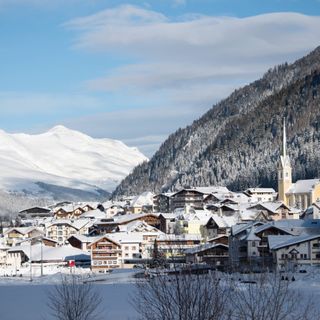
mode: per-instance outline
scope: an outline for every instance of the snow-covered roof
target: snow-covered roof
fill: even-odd
[[[143,241],[143,234],[137,233],[127,233],[120,232],[116,233],[112,233],[108,234],[108,238],[109,238],[120,244],[127,243],[142,243]]]
[[[148,233],[157,233],[162,232],[156,228],[152,226],[143,221],[137,220],[135,221],[130,222],[127,224],[123,225],[119,225],[119,232],[125,232],[129,233],[133,232]]]
[[[73,237],[77,239],[83,243],[91,243],[95,241],[102,236],[91,236],[76,234],[71,236],[70,235],[69,240],[72,236]]]
[[[272,202],[260,202],[255,204],[250,207],[250,209],[258,208],[259,206],[262,207],[267,210],[273,213],[277,213],[277,211],[280,207],[284,206],[288,209],[291,209],[282,202],[280,201],[274,201]]]
[[[9,233],[13,231],[17,231],[19,233],[23,235],[25,235],[33,231],[36,231],[42,234],[44,234],[44,232],[38,228],[33,226],[29,226],[31,227],[13,227],[8,229],[3,233],[4,235]]]
[[[313,240],[319,238],[320,238],[320,234],[313,235],[307,234],[303,234],[299,236],[294,236],[283,238],[281,242],[281,237],[277,238],[272,238],[269,240],[269,244],[271,244],[270,250],[276,250],[281,248],[297,244],[304,242]]]
[[[287,192],[287,194],[294,193],[307,193],[312,191],[317,184],[320,184],[320,179],[310,179],[306,180],[299,180],[295,182],[297,183],[292,184],[292,185]]]
[[[90,260],[90,254],[86,252],[71,246],[61,246],[57,247],[41,246],[41,244],[32,245],[31,252],[31,261],[41,261],[41,256],[43,261],[57,261],[78,260]],[[20,246],[15,246],[8,250],[8,253],[20,251],[23,251],[26,256],[30,259],[30,245],[22,245]]]
[[[217,186],[210,186],[208,187],[195,187],[194,190],[198,191],[204,194],[209,194],[222,193],[226,193],[230,192],[227,187]]]
[[[217,214],[212,214],[212,216],[211,217],[218,226],[220,228],[230,228],[238,222],[238,218],[234,215],[230,216],[220,216]]]
[[[184,234],[180,235],[170,234],[160,234],[157,239],[157,240],[162,241],[179,241],[196,240],[200,240],[202,239],[201,235],[191,234]]]
[[[55,220],[52,220],[46,227],[48,228],[54,225],[57,225],[66,224],[71,226],[78,230],[79,230],[85,226],[92,223],[87,219],[78,219],[74,220],[64,219],[59,219]]]
[[[255,232],[255,228],[256,227],[252,226],[247,235],[246,238],[247,241],[260,241],[261,239],[260,237],[256,236]]]
[[[154,205],[153,204],[153,200],[154,194],[151,192],[145,192],[137,196],[131,201],[130,205],[133,207],[150,206]]]
[[[251,193],[252,194],[257,193],[261,194],[262,193],[270,194],[271,193],[276,193],[276,191],[272,188],[248,188],[245,192]]]
[[[185,251],[186,254],[194,254],[198,253],[211,249],[218,247],[222,247],[227,249],[229,248],[228,245],[223,244],[219,243],[205,243],[207,244],[202,244],[198,246],[191,248],[190,248],[186,250]]]
[[[98,209],[93,209],[95,210],[92,210],[85,212],[81,214],[81,218],[93,218],[97,219],[106,217],[106,216],[105,212],[102,211]]]
[[[260,213],[256,210],[244,209],[246,210],[240,210],[239,213],[240,219],[243,221],[251,221],[256,219],[259,214]]]

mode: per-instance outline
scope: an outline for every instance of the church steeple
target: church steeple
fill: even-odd
[[[285,117],[283,120],[283,150],[282,148],[283,152],[283,156],[285,159],[286,155],[286,130]]]
[[[288,191],[292,184],[292,172],[289,155],[287,155],[286,144],[286,128],[285,117],[283,120],[283,135],[282,150],[282,154],[280,158],[278,169],[278,199],[288,204],[287,201],[286,192]]]

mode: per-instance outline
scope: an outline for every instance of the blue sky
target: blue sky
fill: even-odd
[[[290,62],[303,55],[320,44],[320,0],[255,0],[164,0],[154,1],[72,0],[0,0],[0,128],[9,132],[40,133],[59,123],[84,132],[94,137],[107,137],[121,140],[131,146],[136,146],[149,157],[169,134],[198,118],[216,102],[230,94],[234,89],[256,79],[272,66],[286,61]]]

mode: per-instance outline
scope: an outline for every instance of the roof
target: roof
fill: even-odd
[[[89,236],[76,234],[71,236],[70,235],[69,239],[73,237],[79,240],[80,242],[85,243],[91,243],[95,241],[99,238],[101,238],[100,234],[99,236]]]
[[[130,205],[133,207],[148,206],[152,206],[153,204],[153,200],[154,194],[151,192],[145,192],[137,196],[131,201]]]
[[[186,254],[194,254],[208,250],[218,247],[221,247],[227,249],[229,248],[229,246],[224,244],[218,243],[205,243],[207,244],[202,244],[198,246],[191,248],[190,248],[186,250],[185,251]]]
[[[315,239],[320,238],[320,234],[313,235],[307,234],[303,234],[299,236],[294,236],[283,238],[281,242],[280,236],[277,240],[277,238],[272,238],[268,241],[271,245],[270,249],[273,250],[281,249],[281,248],[285,247],[290,246],[304,242],[310,241]]]
[[[54,225],[65,224],[67,224],[73,227],[78,230],[79,230],[88,224],[91,223],[89,220],[85,219],[77,219],[75,220],[63,219],[52,220],[47,226],[47,228]]]
[[[102,235],[97,237],[97,239],[90,243],[89,244],[88,246],[90,247],[91,246],[95,243],[99,242],[101,239],[105,238],[109,240],[111,242],[112,242],[118,246],[120,246],[120,243],[118,242],[109,235],[111,235],[110,233],[108,234]]]
[[[245,192],[252,193],[250,194],[257,193],[276,193],[276,191],[272,188],[250,188],[245,191]]]
[[[212,214],[212,216],[211,217],[218,226],[220,228],[229,228],[236,224],[238,222],[238,218],[235,215],[231,216],[220,216],[217,214]]]
[[[81,218],[96,218],[94,219],[104,218],[106,217],[106,213],[102,211],[99,209],[93,209],[95,210],[90,210],[81,214]]]
[[[309,179],[307,180],[298,180],[296,183],[292,184],[292,185],[286,193],[307,193],[312,191],[317,184],[320,184],[320,179]]]
[[[277,211],[280,207],[284,206],[285,207],[289,210],[290,208],[283,203],[284,202],[279,201],[276,201],[272,202],[261,202],[257,203],[250,207],[250,209],[259,207],[260,206],[273,213],[277,213]]]
[[[41,244],[31,245],[31,261],[41,261],[41,256],[43,261],[56,261],[79,260],[90,260],[90,255],[89,253],[73,247],[71,246],[63,246],[57,247],[41,246]],[[26,256],[30,259],[30,245],[22,245],[20,246],[15,246],[8,250],[8,253],[12,252],[23,251]]]
[[[13,227],[6,230],[3,234],[7,234],[13,231],[14,230],[21,234],[25,235],[34,230],[38,231],[40,233],[44,234],[44,232],[36,227],[32,226],[28,227]]]

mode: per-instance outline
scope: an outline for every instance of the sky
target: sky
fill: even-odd
[[[8,132],[41,133],[56,125],[61,124],[98,138],[109,138],[121,140],[130,146],[136,146],[149,158],[168,136],[179,128],[192,123],[220,100],[228,96],[232,91],[261,77],[270,67],[285,62],[292,62],[320,45],[320,0],[151,0],[147,1],[85,0],[0,0],[0,128]]]

